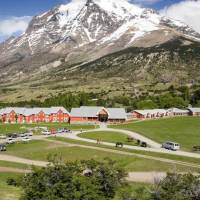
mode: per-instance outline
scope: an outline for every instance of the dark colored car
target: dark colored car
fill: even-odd
[[[4,144],[0,144],[0,151],[6,151],[6,145]]]
[[[146,142],[142,142],[141,144],[141,148],[142,147],[146,148],[147,147],[147,143]]]

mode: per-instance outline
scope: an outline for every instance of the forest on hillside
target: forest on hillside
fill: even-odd
[[[148,96],[141,96],[137,98],[133,98],[125,95],[117,96],[111,98],[105,97],[103,93],[85,93],[83,92],[75,95],[72,93],[68,93],[60,94],[56,96],[48,98],[43,101],[38,100],[24,101],[19,102],[15,103],[5,103],[1,102],[0,105],[2,107],[10,106],[27,107],[42,107],[59,106],[63,106],[69,110],[73,107],[88,106],[93,106],[116,107],[125,107],[129,111],[133,109],[143,109],[166,108],[170,108],[174,107],[181,108],[186,108],[190,105],[200,107],[200,89],[198,89],[192,93],[191,93],[190,89],[186,86],[181,87],[176,89],[172,84],[168,89],[165,94],[160,95]]]

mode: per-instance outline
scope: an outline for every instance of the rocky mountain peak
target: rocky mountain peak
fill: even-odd
[[[185,37],[189,37],[198,40],[200,35],[183,23],[160,16],[159,13],[151,9],[146,9],[130,3],[126,0],[86,0],[82,1],[72,0],[70,3],[61,5],[33,18],[28,27],[25,33],[17,38],[13,38],[6,41],[0,45],[0,68],[12,66],[16,68],[23,66],[28,66],[34,63],[34,67],[39,68],[44,64],[51,62],[54,59],[65,58],[66,61],[78,62],[92,60],[107,54],[133,46],[151,46],[160,44],[180,35]],[[78,55],[79,59],[75,56]]]

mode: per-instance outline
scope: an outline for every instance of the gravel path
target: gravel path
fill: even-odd
[[[22,158],[14,156],[8,155],[4,155],[0,154],[0,160],[2,161],[6,161],[19,163],[23,164],[32,165],[43,167],[44,167],[49,163],[44,161],[39,161],[27,159]]]
[[[0,167],[0,173],[8,173],[6,172],[13,173],[30,173],[31,171],[32,170],[24,169],[15,168],[7,167]]]
[[[167,176],[166,172],[131,172],[127,175],[129,176],[126,178],[127,181],[141,183],[148,183],[153,184],[160,181],[166,177]]]

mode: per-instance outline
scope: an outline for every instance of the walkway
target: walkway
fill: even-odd
[[[27,159],[14,156],[8,155],[4,155],[0,154],[0,160],[2,161],[6,161],[18,163],[30,165],[33,165],[43,167],[47,166],[48,162],[43,161],[39,161]]]
[[[158,143],[150,139],[135,132],[130,131],[126,130],[119,129],[107,128],[107,126],[106,125],[102,126],[101,124],[100,128],[93,130],[89,130],[84,132],[90,132],[103,131],[107,132],[105,131],[117,132],[122,133],[129,136],[134,138],[134,139],[142,141],[147,143],[150,147],[155,148],[161,148],[161,144]]]
[[[17,168],[7,167],[0,167],[0,173],[8,173],[6,172],[11,173],[30,173],[31,171],[32,170],[24,169]]]
[[[113,132],[113,131],[117,133],[117,132],[129,135],[135,138],[136,139],[140,138],[140,139],[148,144],[150,143],[153,147],[149,148],[145,148],[137,146],[125,145],[124,144],[124,148],[132,150],[146,151],[147,152],[161,153],[173,155],[182,156],[187,157],[196,158],[200,159],[200,154],[196,153],[181,151],[174,151],[168,150],[161,148],[161,145],[155,142],[136,133],[129,131],[118,129],[104,128],[106,129],[98,128],[100,129],[91,130],[83,132],[74,132],[70,134],[59,134],[58,137],[61,137],[68,138],[76,140],[81,141],[92,143],[96,143],[96,140],[88,139],[79,137],[78,135],[81,133],[95,132],[100,131],[104,131],[108,132],[109,131]],[[116,145],[114,143],[106,142],[101,142],[101,144],[113,147]]]
[[[167,173],[165,172],[130,172],[129,174],[128,172],[128,177],[125,179],[130,182],[145,183],[153,184],[158,182],[165,178],[167,175]]]

